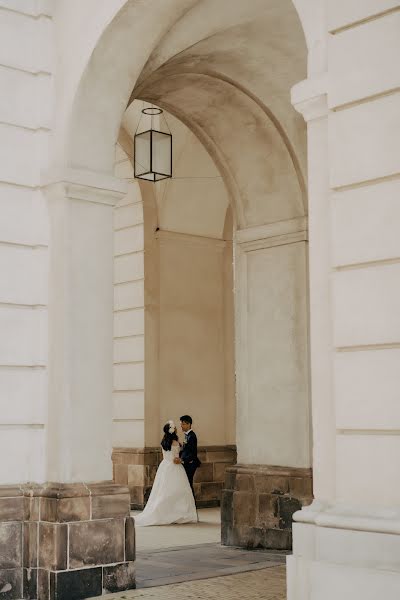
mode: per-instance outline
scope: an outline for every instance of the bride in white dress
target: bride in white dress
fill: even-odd
[[[183,466],[174,462],[175,459],[179,459],[180,446],[174,422],[170,421],[163,428],[164,436],[161,443],[163,459],[158,468],[149,499],[143,512],[135,517],[135,525],[140,526],[167,525],[168,524],[197,522],[197,514],[193,496],[186,473]]]

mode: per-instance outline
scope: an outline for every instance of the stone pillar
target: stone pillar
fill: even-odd
[[[327,0],[328,11],[325,35],[329,38],[329,77],[311,78],[293,88],[292,101],[308,122],[310,201],[310,265],[311,296],[319,300],[319,305],[311,305],[312,378],[313,382],[314,471],[317,497],[311,506],[295,514],[293,556],[288,558],[288,600],[374,599],[381,596],[393,600],[400,596],[400,567],[398,559],[400,547],[399,522],[400,487],[397,474],[400,451],[399,379],[398,375],[400,328],[398,307],[400,301],[399,270],[399,176],[400,172],[399,113],[399,73],[392,59],[400,52],[400,12],[394,2],[343,3]],[[321,386],[323,372],[327,373],[325,385]],[[329,248],[323,234],[329,235]],[[321,305],[330,295],[330,302]]]
[[[222,497],[222,543],[226,545],[241,546],[253,548],[288,549],[292,548],[292,515],[306,505],[310,504],[312,500],[312,473],[310,469],[277,467],[261,465],[243,465],[239,464],[226,469],[225,484]]]
[[[125,185],[117,179],[86,172],[69,172],[64,176],[53,176],[45,188],[50,218],[49,328],[49,406],[47,443],[48,480],[65,482],[110,480],[112,476],[112,402],[113,274],[113,204],[124,194]]]
[[[222,539],[225,544],[287,548],[291,548],[291,514],[301,506],[311,502],[310,415],[308,381],[308,304],[307,281],[307,223],[305,217],[236,232],[236,344],[238,413],[237,428],[238,465],[228,470],[222,497]]]
[[[6,600],[18,600],[22,598],[34,598],[37,596],[29,595],[28,589],[30,585],[24,566],[26,563],[26,552],[24,551],[24,528],[25,512],[24,493],[20,486],[0,486],[0,588],[2,596]]]
[[[47,440],[47,479],[55,483],[41,483],[0,488],[0,589],[7,600],[25,598],[43,600],[70,598],[80,599],[135,587],[134,561],[135,557],[134,525],[130,515],[129,489],[111,482],[112,368],[112,204],[124,192],[118,180],[92,173],[68,171],[63,177],[55,177],[45,186],[50,217],[49,338],[49,404],[46,428]]]
[[[6,600],[18,600],[22,598],[29,600],[59,600],[73,598],[77,600],[128,589],[135,587],[135,541],[133,520],[130,516],[129,494],[127,488],[111,484],[65,484],[23,485],[19,487],[0,486],[0,590]]]

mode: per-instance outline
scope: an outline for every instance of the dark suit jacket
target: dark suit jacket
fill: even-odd
[[[185,442],[180,453],[180,457],[185,467],[189,466],[199,467],[201,463],[197,455],[197,435],[191,430],[188,432],[186,444]]]

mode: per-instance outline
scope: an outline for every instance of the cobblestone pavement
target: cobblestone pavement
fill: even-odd
[[[273,566],[255,571],[201,580],[144,589],[133,590],[111,595],[106,597],[121,600],[151,599],[164,600],[262,600],[285,600],[286,596],[285,573],[285,566]]]

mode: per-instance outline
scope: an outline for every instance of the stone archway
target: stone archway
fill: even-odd
[[[114,231],[115,240],[114,257],[114,330],[113,455],[115,482],[129,486],[132,509],[141,509],[147,501],[160,457],[159,439],[163,423],[172,417],[178,423],[179,416],[187,411],[194,418],[202,464],[195,478],[196,503],[199,508],[219,506],[226,466],[236,463],[233,304],[232,220],[229,216],[229,200],[221,177],[203,146],[183,123],[166,114],[174,142],[174,173],[172,179],[156,185],[133,180],[133,137],[138,125],[142,102],[127,108],[117,147],[116,174],[128,179],[128,194],[115,208]],[[139,314],[143,317],[130,323],[126,320]]]
[[[162,19],[157,13],[157,24],[150,7],[127,1],[99,39],[76,93],[64,136],[61,126],[58,147],[67,146],[61,163],[68,167],[61,179],[66,185],[67,197],[87,201],[85,210],[64,211],[67,227],[55,215],[52,232],[66,251],[52,256],[52,273],[65,264],[74,284],[72,294],[69,280],[63,282],[64,304],[52,309],[50,335],[53,344],[63,349],[53,357],[52,372],[65,375],[66,386],[72,374],[74,403],[71,408],[69,433],[60,418],[68,395],[55,378],[51,380],[55,408],[50,423],[52,445],[60,444],[60,430],[69,458],[67,475],[70,480],[90,478],[90,466],[103,455],[103,466],[97,469],[99,478],[109,479],[110,463],[106,456],[110,449],[110,406],[111,374],[106,364],[110,364],[111,302],[109,283],[112,268],[108,259],[99,264],[96,246],[112,256],[110,218],[112,204],[124,191],[112,175],[115,145],[123,113],[131,97],[157,102],[189,126],[204,145],[218,167],[229,192],[235,224],[236,302],[237,442],[241,466],[232,472],[227,484],[224,539],[226,543],[287,547],[290,543],[290,518],[294,508],[285,502],[295,494],[299,502],[310,502],[310,444],[307,335],[307,236],[305,194],[305,126],[290,104],[289,91],[293,84],[304,77],[306,70],[306,46],[299,18],[292,2],[259,2],[250,9],[242,6],[219,11],[210,31],[204,26],[211,2],[163,2]],[[86,460],[82,463],[80,436],[95,410],[91,443],[85,444]],[[66,472],[56,451],[49,471],[54,479]],[[147,29],[151,32],[151,47],[136,45]],[[68,334],[54,326],[61,316],[67,319]],[[81,319],[70,315],[73,301],[82,307]],[[74,359],[65,372],[64,356],[75,351]],[[85,320],[95,302],[97,306],[96,318]],[[278,530],[279,540],[270,541],[269,530]],[[261,506],[265,499],[265,510],[254,512],[247,507]],[[269,490],[257,487],[261,475]],[[86,227],[91,231],[91,246],[85,238]],[[278,521],[270,521],[278,505]],[[55,276],[51,283],[54,294],[58,282]],[[86,270],[93,275],[87,287]],[[79,418],[82,426],[74,429],[75,419]],[[105,325],[99,331],[100,312]],[[270,496],[284,497],[271,503]],[[66,242],[73,237],[73,249]],[[79,259],[85,252],[85,264]],[[105,123],[105,110],[110,117]]]

